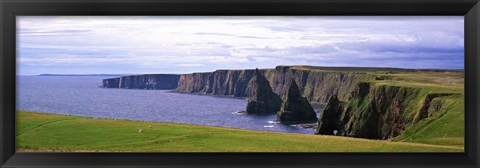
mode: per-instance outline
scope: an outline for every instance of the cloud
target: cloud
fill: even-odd
[[[383,16],[346,17],[332,16],[325,17],[301,16],[268,16],[263,17],[241,16],[220,17],[168,16],[145,17],[103,16],[80,17],[76,16],[20,16],[17,20],[18,54],[17,58],[19,67],[28,69],[19,72],[40,73],[57,73],[48,71],[55,69],[65,69],[82,73],[87,65],[97,70],[112,73],[123,73],[136,70],[151,73],[174,72],[172,73],[203,71],[234,68],[273,67],[280,64],[286,65],[303,64],[322,66],[386,66],[408,68],[444,68],[463,69],[464,46],[463,17],[441,16]]]
[[[17,35],[22,36],[67,36],[83,34],[91,32],[90,30],[59,30],[43,31],[39,31],[28,29],[23,29],[19,30]]]
[[[236,36],[232,34],[220,33],[212,33],[204,32],[200,32],[198,33],[194,33],[192,34],[199,35],[210,35],[225,36]]]
[[[202,64],[177,64],[177,66],[186,67],[203,67],[207,65]]]

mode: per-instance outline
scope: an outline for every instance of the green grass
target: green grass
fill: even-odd
[[[463,147],[443,145],[431,145],[425,144],[362,139],[345,137],[281,133],[245,130],[228,128],[168,123],[88,118],[73,116],[17,111],[17,131],[16,138],[18,151],[34,152],[39,151],[104,151],[127,152],[463,152]],[[144,131],[139,132],[140,128]]]
[[[423,72],[405,73],[389,74],[383,75],[390,77],[390,80],[373,81],[378,85],[386,85],[421,89],[418,95],[411,100],[406,100],[409,105],[406,110],[410,112],[405,115],[407,121],[413,121],[426,95],[430,93],[451,93],[455,95],[438,98],[442,101],[442,106],[441,110],[431,117],[424,119],[417,123],[412,123],[408,124],[404,132],[399,136],[393,139],[394,141],[413,142],[441,145],[464,146],[464,72],[459,72],[452,71],[448,72]]]
[[[414,142],[418,142],[430,144],[447,145],[460,146],[464,147],[464,100],[463,95],[451,95],[453,96],[443,97],[442,100],[446,106],[441,109],[438,113],[431,117],[420,121],[419,123],[409,125],[401,136],[395,138],[394,141]]]

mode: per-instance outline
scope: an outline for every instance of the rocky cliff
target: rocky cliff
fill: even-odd
[[[261,73],[258,69],[256,69],[254,75],[248,84],[248,88],[252,91],[253,96],[248,100],[247,104],[246,113],[249,114],[274,114],[278,112],[282,103],[282,99],[276,94],[272,90],[268,81]]]
[[[342,114],[344,106],[344,102],[341,102],[336,95],[332,95],[326,105],[318,121],[318,124],[316,134],[330,135],[334,135],[340,130],[343,125],[340,121],[340,117]]]
[[[108,88],[116,88],[137,89],[146,89],[167,90],[171,90],[177,88],[180,77],[180,75],[168,74],[148,74],[146,75],[133,75],[125,76],[114,78],[105,79],[102,81],[103,87]]]
[[[289,88],[287,92],[285,100],[282,104],[280,110],[277,114],[277,120],[281,123],[287,124],[308,123],[315,122],[317,119],[316,114],[310,103],[309,103],[307,99],[301,96],[299,90],[298,86],[293,78],[289,84]]]
[[[385,85],[367,82],[358,82],[354,90],[349,95],[346,102],[341,102],[336,98],[332,96],[326,106],[318,122],[317,134],[321,134],[332,135],[334,130],[338,131],[340,135],[363,138],[376,139],[390,139],[399,135],[404,131],[407,125],[432,116],[436,112],[440,110],[442,104],[438,98],[439,97],[453,95],[449,93],[427,93],[429,89],[401,86],[395,86]],[[414,103],[419,99],[424,99],[423,103]],[[415,118],[407,117],[414,114]]]
[[[212,72],[201,73],[183,74],[180,77],[178,84],[177,92],[188,93],[204,94],[217,95],[227,96],[244,97],[253,97],[253,91],[248,88],[248,84],[254,75],[255,71],[254,69],[248,69],[246,70],[219,70]],[[273,74],[273,69],[260,69],[260,71],[269,81]]]
[[[378,85],[370,83],[359,83],[356,88],[352,93],[345,107],[342,115],[340,119],[344,126],[341,130],[342,134],[348,136],[373,139],[388,139],[398,136],[405,128],[406,123],[409,122],[404,117],[406,113],[407,106],[413,106],[409,100],[412,100],[419,96],[419,89],[415,88],[383,85]]]
[[[268,79],[274,92],[284,99],[289,87],[289,82],[293,79],[298,85],[301,95],[305,97],[311,102],[317,102],[321,104],[325,104],[331,95],[336,94],[343,101],[353,89],[358,81],[375,77],[362,72],[336,71],[331,71],[304,69],[300,67],[282,66],[278,66],[274,69],[263,69],[259,71]],[[254,73],[253,69],[248,70],[219,70],[208,73],[203,73],[183,74],[180,78],[178,87],[176,91],[186,93],[193,93],[219,95],[241,97],[252,97],[252,90],[248,88],[248,84]]]

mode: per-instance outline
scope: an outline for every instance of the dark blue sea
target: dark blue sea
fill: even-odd
[[[227,127],[244,129],[294,133],[313,134],[314,130],[310,128],[304,128],[297,125],[285,125],[274,122],[275,115],[262,116],[239,114],[234,113],[246,109],[246,99],[197,95],[176,93],[166,90],[146,90],[124,89],[114,89],[100,88],[103,79],[112,76],[17,76],[17,109],[30,111],[80,116],[100,118],[104,118],[137,120],[194,124]]]

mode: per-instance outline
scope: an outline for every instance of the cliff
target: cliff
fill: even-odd
[[[363,72],[337,71],[330,71],[288,66],[278,66],[274,69],[263,69],[259,71],[268,79],[274,92],[284,99],[289,87],[289,83],[293,78],[298,85],[301,95],[311,102],[317,102],[324,105],[331,95],[336,94],[342,100],[346,98],[348,93],[352,91],[356,83],[361,80],[373,79],[375,77]],[[208,73],[203,73],[181,74],[178,87],[175,91],[187,93],[207,94],[240,97],[253,97],[252,90],[248,88],[248,83],[253,76],[255,70],[250,69],[246,70],[219,70]]]
[[[318,121],[318,124],[316,134],[331,135],[336,135],[342,126],[343,125],[340,121],[340,117],[342,114],[344,106],[344,102],[341,102],[336,95],[332,95],[326,105]]]
[[[347,103],[342,115],[340,119],[344,126],[341,130],[342,134],[348,136],[373,139],[389,139],[398,136],[405,128],[405,124],[410,123],[402,117],[405,116],[407,107],[414,105],[408,100],[412,100],[419,96],[419,89],[415,88],[404,87],[383,85],[377,85],[370,83],[359,83],[356,88],[352,93],[350,99]]]
[[[316,114],[314,110],[308,100],[300,95],[298,86],[293,78],[289,84],[289,88],[286,95],[285,101],[282,103],[280,111],[277,114],[277,120],[281,123],[287,124],[308,123],[315,122],[317,119]]]
[[[255,69],[248,69],[246,70],[219,70],[212,72],[200,73],[184,74],[180,75],[180,78],[178,82],[177,92],[188,93],[204,94],[217,95],[227,96],[244,97],[253,97],[253,90],[248,88],[249,82],[255,74]],[[273,73],[273,69],[261,69],[260,72],[268,79],[272,78]]]
[[[431,93],[431,88],[400,86],[379,84],[374,82],[359,82],[349,96],[346,102],[341,102],[337,99],[332,97],[325,108],[318,122],[317,134],[323,134],[332,135],[334,130],[339,131],[339,135],[372,139],[390,139],[398,136],[403,133],[408,125],[412,125],[423,119],[434,116],[442,108],[441,97],[453,95],[453,93]],[[417,100],[423,100],[419,104]],[[408,117],[414,115],[414,118]]]
[[[135,75],[125,76],[114,78],[105,79],[102,81],[103,87],[108,88],[115,88],[136,89],[143,89],[166,90],[171,90],[177,88],[179,79],[180,79],[180,75],[166,74],[149,74],[145,75]]]
[[[324,105],[332,95],[337,94],[340,100],[344,100],[353,89],[358,81],[363,80],[368,80],[375,77],[364,72],[358,71],[359,72],[343,71],[333,71],[312,69],[301,67],[277,66],[275,69],[272,82],[271,82],[273,90],[284,99],[289,87],[289,81],[293,79],[298,85],[301,95],[307,98],[311,102],[316,102]]]

